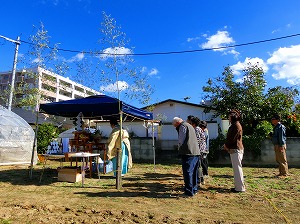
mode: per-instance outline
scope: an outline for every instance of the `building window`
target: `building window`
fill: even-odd
[[[8,83],[9,81],[9,75],[7,74],[3,75],[2,74],[2,78],[1,83]]]
[[[56,93],[56,89],[55,88],[44,83],[42,83],[42,87],[41,85],[42,89],[47,90],[51,92]]]
[[[2,90],[4,91],[8,89],[8,85],[2,85]]]
[[[41,96],[41,100],[48,102],[56,102],[56,99],[55,98],[43,95]]]
[[[59,90],[59,94],[64,96],[71,97],[72,97],[72,93],[62,90]]]
[[[95,95],[93,92],[89,91],[86,92],[87,94],[93,96],[91,95]]]
[[[74,89],[76,90],[76,91],[84,93],[84,89],[80,87],[76,86],[75,87]]]
[[[84,97],[74,94],[74,98],[77,99],[83,98]]]
[[[62,87],[72,88],[72,84],[64,81],[60,80],[60,87],[61,87],[64,88]]]
[[[42,80],[45,81],[45,80],[49,81],[56,82],[56,77],[43,73],[42,74]]]

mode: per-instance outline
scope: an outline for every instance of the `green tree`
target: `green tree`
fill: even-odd
[[[280,113],[283,118],[286,117],[292,113],[294,105],[295,105],[295,99],[298,95],[299,94],[298,90],[291,87],[286,87],[276,86],[278,87],[270,88],[268,91],[265,97],[265,105],[264,110],[268,112],[267,116],[270,117],[275,113]]]
[[[59,128],[55,127],[53,124],[49,123],[46,123],[39,125],[37,135],[37,152],[40,153],[45,153],[45,152],[47,149],[47,147],[52,140],[58,137],[59,133]]]
[[[242,98],[240,110],[241,110],[243,115],[244,115],[243,120],[249,124],[251,129],[256,128],[259,122],[264,119],[264,110],[263,106],[264,102],[264,94],[266,83],[264,76],[264,72],[262,68],[257,64],[253,65],[249,64],[247,68],[243,70],[244,74],[242,85],[242,93],[243,97]]]
[[[205,96],[206,100],[210,100],[217,111],[217,114],[227,118],[228,111],[235,108],[241,111],[244,130],[245,134],[253,134],[260,123],[265,120],[269,121],[270,118],[275,112],[280,114],[285,117],[290,114],[295,103],[295,98],[298,94],[298,90],[290,87],[286,88],[280,87],[270,88],[265,95],[266,82],[263,69],[257,64],[253,65],[249,63],[243,71],[243,80],[240,82],[235,82],[232,70],[229,66],[225,67],[221,76],[213,80],[209,79],[206,86],[203,87],[203,91],[207,93]]]
[[[262,118],[262,107],[264,100],[264,90],[266,83],[263,70],[257,65],[248,64],[248,67],[243,70],[243,79],[241,82],[237,82],[233,79],[235,78],[232,70],[229,66],[225,67],[223,72],[221,76],[216,78],[215,80],[209,79],[207,83],[208,85],[203,87],[203,91],[207,93],[205,97],[206,99],[211,101],[217,111],[217,115],[221,115],[221,116],[226,118],[229,111],[235,108],[241,111],[243,118],[243,123],[245,124],[246,130],[251,132]]]

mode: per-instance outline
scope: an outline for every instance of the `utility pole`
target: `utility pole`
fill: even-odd
[[[9,98],[8,109],[9,110],[11,111],[12,101],[14,89],[15,81],[16,68],[17,62],[18,50],[20,43],[21,45],[20,38],[21,37],[17,37],[17,40],[13,40],[9,38],[5,37],[1,35],[0,34],[0,38],[2,38],[6,40],[16,44],[15,48],[15,52],[13,66],[12,75],[11,86]]]

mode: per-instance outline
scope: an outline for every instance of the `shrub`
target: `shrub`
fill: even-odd
[[[254,131],[255,134],[259,136],[263,136],[261,137],[265,138],[269,137],[269,134],[273,131],[273,127],[271,123],[267,121],[261,121],[257,126]]]
[[[255,129],[254,133],[251,135],[244,135],[243,138],[243,143],[245,152],[250,152],[252,155],[254,160],[259,158],[261,154],[261,145],[263,141],[264,140],[268,137],[270,132],[272,132],[273,128],[271,123],[267,121],[263,121],[259,123]],[[212,161],[217,161],[221,155],[225,155],[223,154],[221,149],[223,145],[225,142],[225,137],[220,131],[219,134],[217,138],[215,139],[211,139],[210,142],[210,147],[209,160]]]
[[[59,128],[55,127],[53,124],[49,123],[46,123],[39,125],[37,135],[37,152],[40,153],[45,153],[45,152],[47,149],[47,147],[51,141],[55,138],[57,138],[60,132],[59,133]]]
[[[222,147],[224,144],[225,140],[225,136],[223,134],[219,133],[218,137],[215,139],[210,139],[209,144],[209,152],[208,157],[209,161],[215,161],[219,159],[221,152]]]

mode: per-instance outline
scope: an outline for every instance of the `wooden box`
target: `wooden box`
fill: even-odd
[[[82,175],[78,169],[74,168],[63,168],[58,170],[58,181],[71,182],[73,183],[82,181]]]

